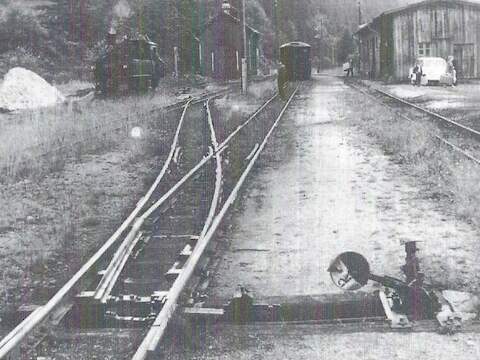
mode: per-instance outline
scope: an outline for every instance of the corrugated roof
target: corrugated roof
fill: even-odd
[[[359,33],[366,29],[374,31],[370,26],[379,19],[384,16],[397,14],[414,9],[435,4],[444,4],[449,5],[458,4],[468,6],[478,7],[480,10],[480,0],[424,0],[414,3],[401,7],[388,10],[382,13],[376,17],[369,23],[360,25],[358,29],[355,33]]]
[[[425,6],[431,5],[437,3],[444,3],[448,5],[455,4],[460,4],[468,6],[480,7],[480,0],[425,0],[407,5],[402,7],[389,10],[384,12],[380,15],[378,17],[385,15],[389,15],[398,13]]]

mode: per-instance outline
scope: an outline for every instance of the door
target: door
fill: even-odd
[[[473,44],[454,44],[454,59],[456,64],[457,78],[473,78],[475,75],[475,57],[474,48]]]

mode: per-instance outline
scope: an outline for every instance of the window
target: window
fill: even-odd
[[[431,56],[431,47],[430,43],[419,43],[418,48],[418,56]]]

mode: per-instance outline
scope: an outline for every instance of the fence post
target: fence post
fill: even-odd
[[[179,76],[178,62],[179,58],[178,50],[178,47],[175,46],[174,49],[174,76],[177,80]]]

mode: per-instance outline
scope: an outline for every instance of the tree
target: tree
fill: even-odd
[[[352,34],[351,34],[349,30],[346,29],[343,34],[338,43],[337,50],[337,59],[338,63],[341,63],[347,61],[349,57],[353,56],[353,55],[355,51],[355,45]]]

